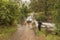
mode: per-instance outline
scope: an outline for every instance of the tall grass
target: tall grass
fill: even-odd
[[[9,37],[16,31],[16,27],[11,26],[13,27],[9,27],[3,26],[5,27],[0,27],[0,40],[8,40]]]

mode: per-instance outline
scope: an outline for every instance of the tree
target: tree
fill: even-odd
[[[54,17],[52,17],[54,22],[55,22],[56,26],[56,32],[59,36],[60,34],[60,0],[56,0],[56,3],[54,9],[55,7],[55,12],[52,16]]]
[[[29,11],[30,12],[28,8],[25,4],[20,5],[23,7],[19,8],[22,10],[20,10],[21,14],[20,17],[21,15],[21,22],[23,23],[28,16]]]
[[[19,13],[19,7],[15,2],[11,2],[7,1],[8,2],[4,1],[0,1],[0,25],[14,25],[18,23],[18,20],[21,13]]]
[[[44,14],[46,17],[46,21],[50,21],[49,20],[51,16],[52,11],[54,11],[54,7],[56,0],[31,0],[31,2],[30,7],[32,11],[37,12],[44,12]]]
[[[44,0],[31,0],[30,6],[31,10],[35,12],[39,12],[44,11]]]
[[[29,11],[28,7],[24,4],[22,4],[21,12],[25,18],[26,16],[27,18]]]

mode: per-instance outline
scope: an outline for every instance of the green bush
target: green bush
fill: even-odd
[[[56,29],[55,32],[58,33],[56,34],[60,36],[60,23],[56,23]]]
[[[21,13],[22,13],[22,17],[27,17],[29,12],[30,12],[28,7],[24,4],[22,4]]]
[[[46,21],[46,17],[43,15],[41,15],[37,17],[37,20],[44,21]]]
[[[17,4],[13,2],[2,2],[4,1],[0,2],[0,25],[12,25],[18,23],[18,21],[16,20],[18,20],[21,13],[19,13],[19,8]]]
[[[56,31],[57,35],[60,35],[60,7],[59,9],[55,9],[57,10],[53,15],[53,20],[56,24],[56,28],[55,33]]]

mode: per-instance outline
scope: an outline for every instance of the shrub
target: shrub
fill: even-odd
[[[36,19],[42,21],[46,21],[46,17],[43,15],[38,16]]]
[[[2,2],[4,1],[0,2],[0,25],[12,25],[18,23],[18,21],[17,20],[19,19],[19,15],[22,13],[19,13],[19,8],[17,4],[13,2]]]

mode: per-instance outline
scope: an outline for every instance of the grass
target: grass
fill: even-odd
[[[60,40],[60,36],[50,34],[45,38],[48,40]]]
[[[51,34],[48,34],[46,37],[45,34],[46,33],[44,28],[43,27],[41,31],[38,31],[36,28],[36,32],[37,36],[45,36],[46,39],[47,40],[60,40],[60,36]]]
[[[5,27],[0,27],[0,40],[2,39],[3,40],[8,40],[8,39],[11,35],[14,31],[15,33],[16,27],[13,26],[9,27],[3,26]]]
[[[45,35],[45,34],[44,30],[45,31],[44,27],[43,30],[42,28],[40,32],[37,28],[36,30],[36,34],[39,35]]]

